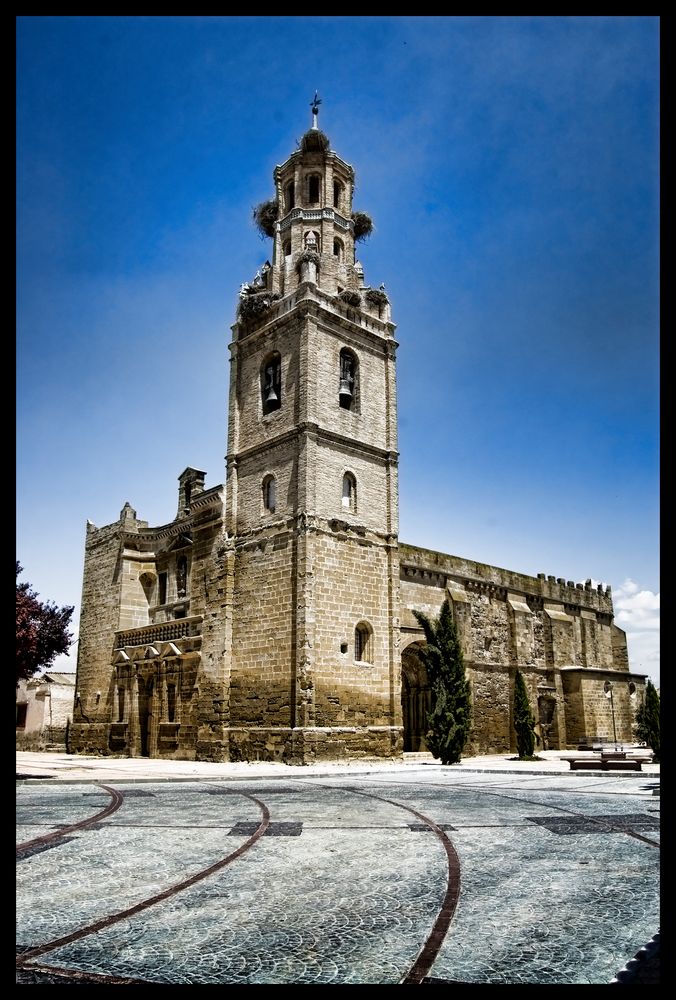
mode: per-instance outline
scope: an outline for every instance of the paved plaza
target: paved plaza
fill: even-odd
[[[640,772],[571,771],[559,753],[548,752],[532,764],[504,756],[465,759],[449,768],[419,754],[402,762],[329,764],[295,767],[279,764],[222,764],[17,753],[17,983],[192,984],[568,984],[659,983],[660,859],[660,767],[650,763]]]

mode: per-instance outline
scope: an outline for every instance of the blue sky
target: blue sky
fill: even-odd
[[[319,123],[336,151],[356,169],[355,207],[373,216],[375,232],[359,251],[368,284],[385,283],[397,322],[401,541],[517,570],[612,585],[618,624],[628,631],[631,668],[659,682],[659,17],[461,17],[130,17],[20,16],[17,20],[17,557],[40,596],[79,608],[86,519],[100,526],[116,520],[125,500],[153,525],[175,517],[178,476],[188,464],[207,471],[207,487],[224,482],[229,340],[239,288],[271,254],[250,220],[254,204],[273,196],[272,174],[311,123],[309,104],[316,89],[322,98]]]

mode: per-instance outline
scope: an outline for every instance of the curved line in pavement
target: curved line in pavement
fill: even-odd
[[[441,842],[446,854],[448,865],[448,875],[446,892],[434,924],[415,962],[400,984],[420,984],[431,969],[442,945],[456,910],[460,892],[460,862],[455,848],[443,829],[422,813],[404,804],[372,793],[363,792],[350,788],[353,793],[382,801],[411,813],[430,828]]]
[[[63,838],[78,830],[83,829],[105,818],[118,810],[124,801],[123,795],[114,788],[104,785],[100,785],[111,797],[111,802],[103,809],[89,818],[68,826],[59,828],[58,830],[16,845],[16,853],[19,857],[28,850]]]
[[[256,843],[264,834],[270,824],[270,812],[264,803],[252,795],[242,792],[241,794],[255,802],[261,810],[263,817],[259,826],[252,836],[233,852],[207,868],[153,896],[126,909],[112,914],[69,934],[32,949],[19,956],[16,963],[19,969],[32,959],[62,946],[97,932],[134,915],[188,888],[223,868],[238,858]]]

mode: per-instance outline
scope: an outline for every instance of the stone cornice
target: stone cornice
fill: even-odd
[[[356,453],[367,454],[389,464],[397,464],[399,453],[395,450],[378,448],[372,445],[321,427],[316,422],[306,421],[292,428],[249,448],[242,449],[225,457],[228,465],[238,465],[241,460],[250,458],[273,447],[282,446],[293,440],[305,435],[321,441],[329,441],[338,445],[343,449]]]
[[[346,172],[350,179],[354,179],[354,170],[353,166],[343,159],[333,149],[328,149],[316,154],[325,162],[331,162],[335,164],[339,164]],[[273,178],[277,183],[281,174],[292,165],[308,156],[308,153],[299,148],[293,151],[283,163],[275,166],[273,173]]]
[[[232,325],[233,339],[229,346],[234,356],[237,350],[236,346],[246,341],[250,343],[260,338],[267,337],[277,329],[284,326],[295,312],[298,317],[329,315],[333,321],[354,335],[361,332],[362,336],[374,338],[398,346],[393,337],[396,325],[390,321],[380,319],[363,310],[349,307],[334,296],[324,292],[312,283],[303,282],[289,295],[273,302],[258,324],[251,323],[244,325],[239,321]]]
[[[368,545],[396,549],[398,545],[397,536],[379,532],[355,521],[349,521],[343,518],[329,518],[304,512],[267,522],[237,534],[232,541],[236,549],[263,548],[270,540],[294,535],[313,534],[336,537],[362,545]]]

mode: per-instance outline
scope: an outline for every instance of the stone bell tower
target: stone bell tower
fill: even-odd
[[[352,211],[354,169],[334,152],[317,123],[320,100],[312,101],[312,125],[288,159],[274,170],[275,197],[257,208],[258,225],[274,241],[271,255],[251,282],[241,286],[237,320],[232,328],[225,525],[233,552],[233,596],[227,725],[230,759],[279,759],[299,763],[324,758],[398,755],[402,748],[400,689],[397,439],[394,328],[385,291],[365,285],[361,266],[355,259],[355,239],[370,229],[368,217]]]

